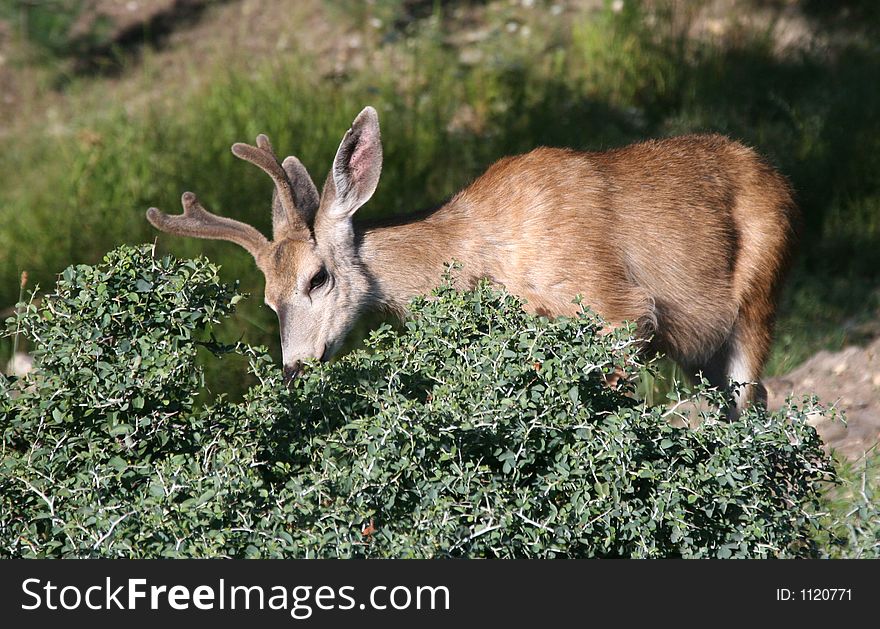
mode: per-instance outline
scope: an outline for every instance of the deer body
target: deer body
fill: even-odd
[[[305,358],[327,359],[336,351],[363,310],[382,307],[403,314],[410,299],[437,286],[449,261],[461,263],[458,279],[466,287],[485,277],[526,300],[528,309],[551,317],[577,313],[576,295],[610,322],[636,321],[640,338],[650,339],[649,347],[666,352],[691,373],[701,372],[714,384],[725,388],[730,380],[755,383],[738,392],[737,408],[752,400],[763,401],[763,388],[757,383],[768,354],[780,282],[791,244],[796,211],[787,182],[750,149],[717,135],[697,135],[647,142],[601,153],[544,148],[496,162],[482,176],[426,217],[384,226],[356,225],[350,218],[374,192],[382,164],[376,111],[366,108],[345,135],[320,197],[302,165],[290,156],[279,166],[264,135],[258,138],[258,148],[238,145],[232,150],[270,173],[276,181],[273,242],[268,242],[251,227],[206,213],[190,193],[184,196],[185,215],[171,218],[153,209],[147,214],[155,226],[174,233],[232,240],[250,249],[266,277],[266,302],[279,313],[286,373],[296,372]]]

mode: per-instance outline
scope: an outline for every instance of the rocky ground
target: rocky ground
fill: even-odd
[[[824,442],[831,448],[851,459],[857,459],[870,450],[876,451],[880,435],[880,336],[864,347],[851,346],[837,352],[821,351],[788,374],[766,380],[770,408],[777,408],[783,404],[787,396],[815,395],[825,404],[844,411],[845,423],[833,420],[828,416],[817,417],[813,422]]]

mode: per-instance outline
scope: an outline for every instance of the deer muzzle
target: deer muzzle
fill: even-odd
[[[303,361],[296,361],[290,364],[285,364],[283,368],[283,377],[285,385],[290,385],[294,379],[302,374],[303,370]]]

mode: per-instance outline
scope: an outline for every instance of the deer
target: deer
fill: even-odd
[[[279,162],[267,136],[260,133],[254,145],[234,143],[231,153],[263,170],[273,181],[271,242],[253,226],[208,212],[191,191],[182,195],[183,214],[169,215],[150,207],[146,217],[155,228],[174,235],[231,241],[249,251],[265,278],[264,302],[278,315],[285,382],[290,382],[309,360],[327,361],[336,354],[359,318],[369,310],[381,309],[404,317],[410,300],[439,286],[450,262],[457,264],[457,281],[467,288],[484,279],[523,299],[528,311],[549,317],[576,316],[584,303],[613,326],[633,322],[644,351],[662,351],[686,371],[729,393],[734,418],[749,404],[766,404],[766,391],[759,380],[769,353],[780,289],[795,238],[798,212],[788,180],[752,149],[719,134],[697,134],[650,140],[600,152],[541,147],[524,154],[501,158],[471,183],[431,212],[384,222],[355,222],[355,214],[371,199],[379,183],[383,157],[378,113],[366,106],[344,134],[320,194],[303,164],[293,155]]]

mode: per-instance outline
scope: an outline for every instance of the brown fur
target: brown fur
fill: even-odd
[[[611,322],[638,321],[640,336],[651,339],[650,347],[667,353],[692,373],[702,372],[714,384],[727,387],[728,377],[757,383],[767,358],[780,283],[793,238],[796,210],[787,181],[750,149],[719,135],[695,135],[649,141],[605,152],[544,148],[496,162],[478,179],[428,216],[385,226],[357,225],[350,218],[374,191],[382,161],[375,112],[367,108],[343,140],[317,208],[300,208],[297,228],[288,233],[276,226],[275,243],[254,244],[252,252],[266,277],[266,299],[278,312],[290,294],[308,295],[308,282],[323,267],[334,281],[332,302],[320,307],[344,321],[342,336],[364,308],[385,308],[403,314],[411,297],[428,292],[439,283],[446,264],[456,259],[461,265],[460,280],[466,287],[485,277],[525,299],[531,311],[553,316],[574,314],[576,295]],[[319,325],[307,340],[290,342],[306,349],[290,350],[295,362],[312,356],[325,358],[339,347],[339,332],[323,333]],[[174,228],[173,219],[151,209],[150,220],[164,231],[241,241],[242,236],[218,235],[215,228],[196,235],[190,223]],[[763,389],[758,383],[737,396],[738,409],[750,400],[763,400]],[[287,195],[312,199],[312,194]]]

